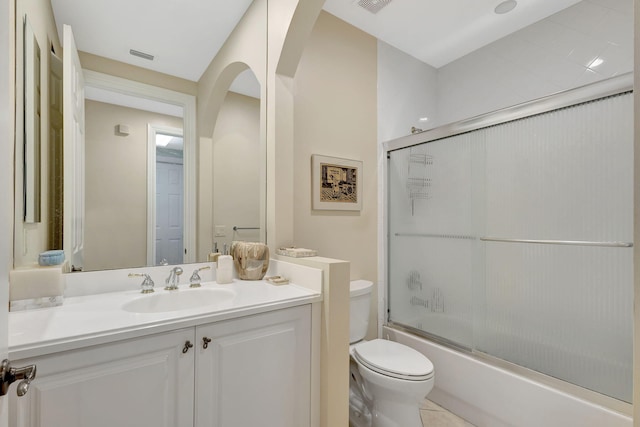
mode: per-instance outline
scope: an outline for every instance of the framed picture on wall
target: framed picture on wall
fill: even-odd
[[[312,210],[325,210],[358,211],[362,209],[362,161],[345,159],[313,154],[312,159]]]

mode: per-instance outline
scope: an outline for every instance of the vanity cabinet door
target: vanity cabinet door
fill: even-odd
[[[196,427],[304,427],[310,425],[311,319],[311,305],[307,305],[196,327],[197,350],[196,355]]]
[[[29,359],[16,361],[16,365],[37,364],[37,376],[30,386],[29,392],[23,397],[12,396],[10,402],[10,425],[16,427],[172,427],[193,426],[194,361],[195,347],[182,352],[186,341],[194,342],[194,328],[172,332],[96,346]]]

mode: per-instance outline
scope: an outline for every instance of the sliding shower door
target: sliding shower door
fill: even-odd
[[[502,359],[630,403],[632,386],[633,264],[633,99],[629,92],[563,108],[388,152],[388,268],[389,322],[467,349]]]
[[[466,134],[393,152],[389,165],[389,284],[389,300],[392,321],[428,332],[468,348],[473,346],[473,294],[474,256],[478,243],[474,236],[477,225],[477,214],[472,197],[481,191],[482,182],[474,168],[475,158],[483,156],[483,146],[474,142],[475,135]]]

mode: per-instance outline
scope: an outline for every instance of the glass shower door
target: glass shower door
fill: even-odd
[[[633,240],[633,142],[632,95],[628,93],[545,113],[485,130],[486,170],[486,230],[483,236],[485,275],[476,285],[484,288],[484,311],[478,317],[476,350],[624,401],[630,401],[632,392]]]
[[[389,321],[427,332],[469,349],[473,343],[473,297],[474,254],[477,244],[474,234],[475,215],[473,204],[473,195],[479,181],[474,176],[473,158],[481,153],[468,134],[396,151],[390,153],[389,170],[389,290]]]
[[[633,96],[628,92],[388,152],[388,322],[478,353],[483,353],[630,403],[632,395],[633,251]]]

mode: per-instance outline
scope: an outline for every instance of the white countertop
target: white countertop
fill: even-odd
[[[213,300],[211,305],[175,311],[156,313],[132,313],[121,309],[124,304],[135,299],[170,292],[198,292],[183,284],[178,291],[167,291],[157,288],[154,294],[142,294],[137,290],[124,291],[66,298],[62,306],[9,313],[9,355],[11,359],[18,360],[46,354],[173,330],[284,308],[322,301],[322,294],[294,284],[276,286],[264,281],[244,281],[235,279],[233,283],[220,285],[215,282],[202,282],[202,289],[222,288],[234,291],[236,295],[230,303],[218,304]]]

